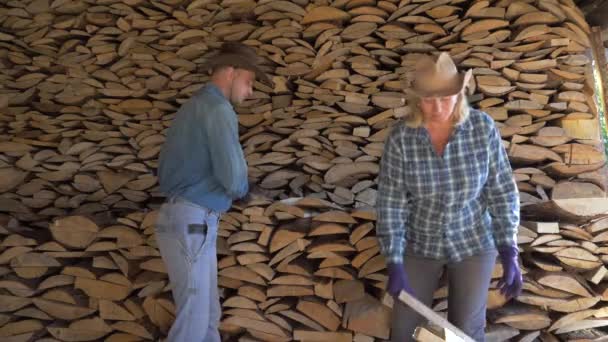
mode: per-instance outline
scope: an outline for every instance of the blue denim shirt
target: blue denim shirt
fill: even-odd
[[[247,195],[248,189],[247,166],[239,140],[237,116],[231,104],[214,84],[210,83],[201,89],[188,101],[182,105],[167,132],[166,140],[161,150],[158,171],[160,190],[169,197],[178,196],[196,204],[218,212],[225,212],[230,208],[232,201]]]

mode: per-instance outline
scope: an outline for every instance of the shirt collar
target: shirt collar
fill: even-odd
[[[455,127],[456,130],[464,130],[466,131],[473,130],[473,125],[471,121],[471,114],[469,114],[469,116],[460,124]],[[473,110],[474,109],[470,109],[471,113]]]
[[[229,99],[225,97],[224,93],[213,83],[212,82],[208,82],[204,87],[202,87],[200,91],[211,95],[217,97],[221,101],[226,103],[230,108],[234,109],[234,105],[232,103]]]
[[[219,96],[223,98],[225,98],[224,94],[221,91],[216,85],[211,82],[209,82],[205,85],[204,90],[209,92],[214,95]]]

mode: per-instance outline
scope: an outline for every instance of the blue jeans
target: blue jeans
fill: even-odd
[[[157,243],[168,273],[176,308],[176,317],[167,337],[168,342],[221,342],[218,329],[221,312],[217,282],[217,267],[216,242],[219,214],[184,200],[178,198],[169,200],[161,206],[155,230]]]

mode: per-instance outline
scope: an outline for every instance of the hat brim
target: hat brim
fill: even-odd
[[[272,87],[273,83],[266,73],[254,62],[250,61],[246,58],[241,55],[233,54],[219,54],[214,56],[206,63],[202,66],[206,70],[213,70],[219,68],[219,67],[230,66],[235,68],[248,70],[254,72],[256,77],[259,81],[268,85]]]
[[[466,87],[468,85],[472,75],[472,70],[470,69],[463,73],[458,74],[459,79],[456,86],[445,89],[441,89],[433,91],[426,91],[413,87],[410,90],[410,92],[419,97],[441,97],[452,96],[460,94]]]

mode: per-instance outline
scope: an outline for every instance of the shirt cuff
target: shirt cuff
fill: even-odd
[[[384,251],[383,252],[384,257],[387,264],[391,263],[398,264],[402,264],[404,259],[404,247],[405,243],[401,243],[401,245],[392,248]]]
[[[517,246],[517,231],[508,234],[501,232],[495,232],[494,237],[494,241],[497,248],[506,247]]]
[[[401,254],[395,254],[393,255],[385,256],[385,260],[387,264],[403,264],[403,255]]]

